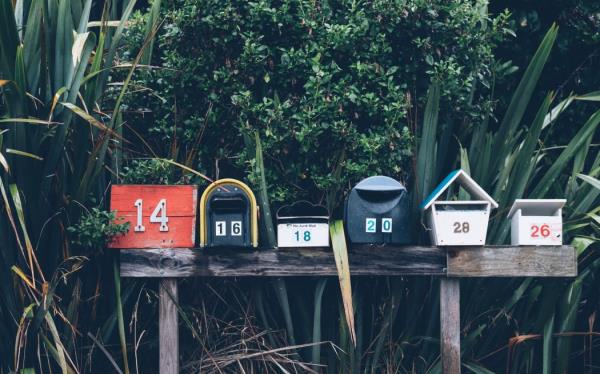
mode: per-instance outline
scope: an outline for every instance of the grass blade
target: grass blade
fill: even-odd
[[[337,220],[330,223],[330,231],[332,244],[340,286],[346,320],[352,343],[356,346],[356,337],[351,285],[347,246],[343,226],[343,221]]]

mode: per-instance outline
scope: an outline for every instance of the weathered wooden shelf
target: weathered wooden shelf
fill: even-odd
[[[409,246],[354,246],[349,251],[350,272],[354,276],[398,276],[409,275],[467,277],[518,277],[523,276],[546,277],[573,277],[577,275],[576,251],[570,246],[520,246],[454,247],[450,248]],[[227,248],[217,249],[132,249],[120,251],[121,271],[122,277],[235,277],[271,276],[275,277],[292,276],[337,276],[337,271],[332,251],[328,248],[297,248],[252,250]]]

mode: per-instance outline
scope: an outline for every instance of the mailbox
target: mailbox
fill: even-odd
[[[508,216],[511,220],[511,243],[514,245],[562,245],[562,209],[566,202],[566,199],[517,199],[512,206],[509,212]]]
[[[425,211],[429,231],[432,243],[439,246],[485,245],[490,212],[492,208],[497,208],[498,204],[464,171],[460,169],[452,172],[441,182],[420,206],[421,210]],[[454,182],[458,182],[462,188],[468,192],[473,200],[454,201],[438,200],[441,196]]]
[[[390,177],[382,176],[374,176],[365,179],[358,183],[351,191],[345,204],[344,219],[350,242],[360,244],[407,244],[411,241],[409,222],[409,202],[406,188],[399,182]]]
[[[200,205],[200,246],[205,247],[231,246],[240,247],[258,247],[258,210],[255,196],[249,187],[242,182],[234,179],[221,179],[210,184],[202,195]]]
[[[314,205],[307,201],[300,201],[290,205],[282,206],[277,212],[277,235],[278,247],[329,247],[329,214],[326,207],[319,205]]]
[[[130,226],[129,230],[126,234],[115,237],[108,245],[109,248],[131,249],[156,248],[190,248],[195,246],[195,237],[197,202],[197,187],[189,185],[168,186],[164,185],[112,185],[111,190],[111,196],[110,211],[116,211],[116,218],[121,222],[129,222]]]

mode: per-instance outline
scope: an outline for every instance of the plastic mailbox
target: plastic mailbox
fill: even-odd
[[[282,206],[277,212],[277,237],[278,247],[329,247],[329,212],[324,206],[318,205],[314,205],[306,201],[300,201],[290,205]]]
[[[344,221],[350,242],[360,244],[408,244],[411,240],[409,221],[409,202],[406,188],[399,182],[392,178],[384,176],[374,176],[365,179],[358,183],[351,191],[345,204]]]
[[[440,246],[463,246],[474,245],[481,246],[485,244],[491,208],[497,208],[498,204],[465,172],[460,169],[452,172],[441,182],[421,205],[420,207],[425,213],[432,244]],[[438,199],[454,182],[458,182],[462,188],[467,191],[474,200],[451,201]]]
[[[517,199],[513,204],[508,215],[511,220],[511,243],[514,245],[562,245],[562,209],[566,202],[566,199]]]
[[[197,210],[197,187],[189,185],[168,186],[164,185],[112,185],[110,211],[116,211],[116,216],[119,223],[126,222],[130,224],[129,230],[126,234],[115,237],[108,245],[109,248],[132,249],[139,248],[185,248],[194,247],[195,243],[196,214]]]
[[[258,247],[258,210],[255,196],[249,187],[242,182],[234,179],[221,179],[210,184],[202,195],[200,203],[200,246],[205,247],[231,246],[238,247]]]

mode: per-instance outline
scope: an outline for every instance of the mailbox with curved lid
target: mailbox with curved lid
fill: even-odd
[[[410,216],[408,194],[406,189],[398,180],[385,176],[373,176],[360,181],[351,191],[346,202],[344,215],[346,228],[350,242],[360,244],[405,244],[410,243],[411,239],[409,221]]]
[[[203,193],[200,204],[200,246],[205,247],[233,246],[238,247],[258,247],[258,210],[255,196],[248,186],[242,182],[234,179],[222,179],[212,183]]]

